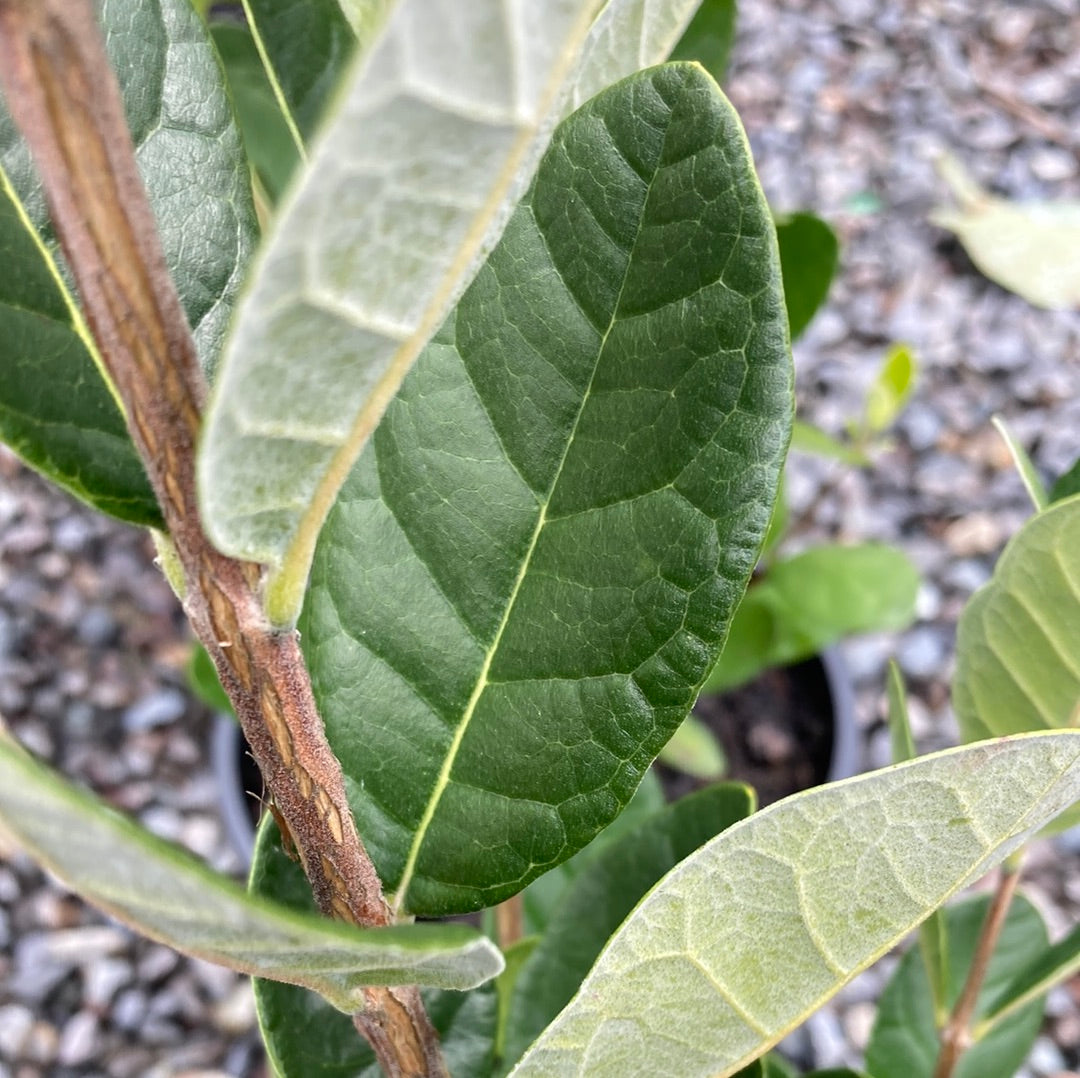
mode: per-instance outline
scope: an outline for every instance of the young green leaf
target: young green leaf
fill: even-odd
[[[335,1009],[315,993],[292,984],[257,978],[254,985],[257,1010],[264,1043],[279,1078],[383,1078],[370,1046],[359,1036],[349,1016]],[[422,993],[426,1009],[439,1035],[443,1053],[452,1078],[492,1078],[497,1017],[497,996],[494,980],[470,992],[429,990]],[[250,889],[256,896],[270,896],[300,916],[310,915],[316,910],[309,885],[300,867],[284,853],[277,827],[268,816],[258,831]],[[439,931],[460,926],[413,925],[408,927]],[[498,951],[485,940],[487,954],[498,959]]]
[[[260,272],[237,319],[224,372],[209,411],[199,466],[207,532],[225,552],[274,566],[266,604],[273,621],[289,624],[299,612],[317,534],[349,470],[412,363],[477,269],[527,183],[555,120],[584,95],[665,54],[695,4],[690,0],[655,6],[640,0],[612,0],[593,23],[599,0],[565,0],[521,9],[492,0],[448,7],[439,0],[400,0],[377,42],[362,56],[327,125],[264,253]]]
[[[610,937],[654,884],[681,861],[719,833],[750,815],[755,807],[754,793],[746,786],[725,783],[696,792],[667,807],[601,853],[577,879],[517,979],[510,1005],[504,1062],[510,1066],[572,998]]]
[[[736,0],[704,0],[672,52],[671,59],[677,61],[695,61],[700,63],[717,82],[722,82],[727,68],[728,60],[735,36],[737,9]]]
[[[1036,306],[1051,309],[1073,309],[1080,306],[1080,263],[1074,255],[1080,240],[1080,202],[1038,202],[1016,203],[993,196],[981,189],[954,158],[944,158],[939,167],[960,205],[958,209],[940,209],[930,216],[932,222],[955,233],[974,263],[987,277]]]
[[[0,168],[0,342],[0,438],[34,468],[92,506],[128,522],[162,527],[162,513],[128,432],[121,409],[95,364],[95,348],[50,253],[27,218]]]
[[[1014,436],[1000,416],[993,416],[992,421],[995,428],[1004,440],[1029,497],[1036,512],[1041,512],[1049,504],[1050,498],[1034,464],[1030,457]]]
[[[680,725],[673,736],[661,750],[657,757],[658,761],[673,769],[701,780],[716,781],[724,777],[728,768],[728,763],[722,747],[711,728],[691,713]]]
[[[949,979],[947,926],[943,912],[937,909],[919,927],[919,944],[929,985],[931,1002],[936,1025],[941,1026],[948,1016]],[[890,659],[887,680],[888,717],[891,739],[893,764],[901,763],[915,758],[917,753],[909,721],[905,686],[898,664]]]
[[[1050,491],[1048,499],[1049,502],[1057,502],[1076,494],[1080,494],[1080,459],[1077,459],[1068,470],[1058,477]]]
[[[940,1048],[939,1031],[923,964],[913,949],[904,956],[883,993],[867,1053],[866,1064],[875,1078],[932,1078]],[[954,1078],[1011,1078],[1029,1052],[1041,1025],[1042,1002],[1029,1003],[991,1035],[978,1038],[962,1055]],[[1044,951],[1048,934],[1039,914],[1025,898],[1014,898],[979,995],[976,1016],[984,1016],[990,999],[1013,978],[1032,953]],[[989,902],[984,895],[941,911],[952,945],[948,961],[950,990],[945,1002],[951,1010],[966,979]]]
[[[776,224],[782,269],[785,298],[792,340],[800,336],[825,300],[837,268],[839,256],[839,244],[836,234],[825,221],[808,212],[777,216]]]
[[[851,546],[822,546],[771,564],[767,572],[751,584],[736,613],[725,648],[704,686],[706,691],[718,691],[741,684],[771,666],[784,665],[811,656],[837,640],[859,632],[901,628],[912,620],[919,582],[917,572],[902,551],[882,544],[870,543]]]
[[[791,449],[829,459],[834,459],[854,467],[866,467],[870,462],[865,453],[810,424],[796,419],[792,433]]]
[[[495,1042],[495,1058],[502,1061],[506,1056],[506,1039],[512,999],[518,978],[523,968],[541,940],[540,936],[534,935],[520,939],[505,949],[503,953],[506,966],[495,982],[498,999],[498,1018]]]
[[[327,735],[342,762],[366,846],[399,909],[430,916],[495,904],[580,849],[620,812],[652,759],[685,717],[713,661],[762,542],[776,488],[792,409],[791,374],[771,222],[735,115],[707,75],[695,65],[671,65],[636,75],[595,98],[561,126],[533,184],[487,264],[405,383],[343,490],[321,539],[300,629]]]
[[[187,314],[204,368],[213,372],[257,235],[248,168],[215,52],[206,27],[188,0],[162,0],[156,3],[127,4],[95,2],[110,61],[118,79],[140,169],[160,231],[165,258]],[[55,255],[56,249],[41,188],[27,149],[0,103],[0,161],[29,217]]]
[[[886,431],[894,422],[907,403],[914,391],[918,367],[911,347],[904,344],[893,344],[886,353],[881,366],[867,393],[863,426],[865,436],[872,437]]]
[[[972,1036],[980,1039],[1019,1011],[1023,1010],[1033,1001],[1039,1000],[1053,987],[1071,978],[1080,968],[1080,926],[1077,926],[1057,943],[1040,950],[1033,948],[1026,961],[1009,980],[995,985],[993,990],[987,990],[987,999],[981,1021],[976,1023]]]
[[[1080,496],[1055,503],[1028,521],[1005,549],[990,581],[972,597],[959,620],[957,640],[957,664],[953,687],[953,702],[963,739],[967,742],[1030,730],[1070,727],[1080,724],[1080,670],[1074,658],[1080,584]],[[1062,827],[1077,821],[1076,811],[1059,821]]]
[[[908,715],[905,685],[898,664],[893,660],[889,660],[887,681],[888,723],[891,737],[892,761],[895,765],[913,759],[917,755]]]
[[[247,20],[274,96],[293,143],[293,153],[302,158],[333,93],[339,84],[357,48],[370,46],[392,4],[392,0],[365,0],[366,18],[352,26],[339,0],[243,0]],[[359,44],[357,35],[362,31],[364,36]]]
[[[604,950],[575,998],[540,1036],[513,1073],[517,1078],[668,1073],[683,1076],[730,1075],[778,1041],[849,980],[896,944],[929,912],[1008,855],[1080,795],[1080,732],[1030,734],[951,750],[788,798],[735,825],[676,867],[639,905]]]
[[[189,954],[247,973],[303,985],[323,995],[332,1005],[349,1014],[361,1006],[363,985],[417,983],[463,989],[473,987],[498,974],[503,962],[489,940],[463,925],[421,926],[364,930],[293,912],[278,904],[249,895],[180,848],[159,839],[82,790],[73,787],[29,756],[6,732],[0,731],[0,822],[31,855],[83,898],[148,936]]]
[[[277,203],[300,159],[293,137],[266,74],[253,37],[246,27],[232,23],[217,23],[210,26],[214,42],[222,61],[248,158],[270,202]]]

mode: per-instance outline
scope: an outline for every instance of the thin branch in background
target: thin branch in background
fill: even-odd
[[[1001,934],[1021,873],[1021,862],[1011,860],[1004,863],[1000,871],[999,879],[984,921],[964,987],[940,1035],[941,1047],[932,1078],[951,1078],[963,1054],[972,1044],[971,1030],[978,998],[989,965]]]

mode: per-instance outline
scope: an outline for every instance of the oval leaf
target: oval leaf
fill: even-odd
[[[913,617],[920,577],[902,551],[882,544],[870,543],[851,546],[823,546],[771,564],[767,572],[750,586],[734,618],[727,645],[704,687],[708,691],[720,691],[746,682],[762,670],[810,657],[841,638],[855,633],[903,628]]]
[[[960,203],[960,209],[941,209],[931,215],[932,222],[955,233],[974,263],[987,277],[1036,306],[1051,309],[1074,309],[1080,306],[1080,264],[1074,255],[1080,240],[1080,202],[1013,202],[993,196],[980,188],[953,158],[945,158],[939,167]]]
[[[408,369],[475,271],[525,186],[553,125],[580,91],[611,81],[638,68],[643,51],[652,61],[665,55],[672,42],[651,40],[653,18],[634,22],[630,33],[612,19],[628,19],[644,0],[616,0],[591,27],[598,0],[557,0],[539,7],[484,0],[448,7],[439,0],[401,0],[376,43],[365,53],[311,157],[311,165],[281,213],[255,285],[239,315],[225,371],[210,407],[200,461],[200,479],[207,529],[225,552],[281,568],[268,586],[267,611],[278,624],[294,621],[301,603],[316,538],[341,484]],[[665,5],[689,18],[692,0]]]
[[[202,23],[187,0],[164,0],[156,5],[97,4],[102,31],[119,82],[142,173],[161,232],[165,256],[191,322],[204,366],[213,367],[256,233],[248,172],[215,55]],[[30,154],[0,100],[0,175],[8,176],[0,196],[0,247],[5,257],[4,285],[0,287],[4,347],[0,355],[0,435],[31,465],[96,508],[133,523],[160,526],[160,512],[116,402],[97,361],[91,338],[81,323],[71,289],[56,267],[63,264]]]
[[[499,973],[502,957],[488,940],[464,925],[423,926],[362,930],[317,917],[297,914],[283,906],[250,896],[183,850],[158,838],[36,762],[0,729],[0,822],[31,855],[83,898],[142,933],[184,952],[242,972],[300,984],[322,994],[336,1008],[351,1014],[362,1005],[362,986],[417,983],[462,989],[474,987]]]
[[[208,373],[214,369],[257,233],[248,167],[225,89],[221,69],[206,27],[188,0],[160,0],[154,3],[124,4],[94,0],[112,68],[117,75],[138,163],[158,225],[165,257],[191,325],[202,363]],[[0,161],[30,219],[56,253],[44,197],[26,147],[6,111],[0,105]]]
[[[958,622],[957,665],[953,688],[953,702],[963,740],[969,741],[1032,730],[1080,725],[1080,667],[1075,646],[1080,592],[1080,496],[1058,502],[1028,521],[1005,549],[990,581],[971,598]],[[1074,811],[1060,821],[1063,827],[1078,821]]]
[[[772,226],[736,116],[708,76],[694,65],[673,65],[637,75],[594,99],[561,127],[530,191],[486,266],[404,385],[346,486],[321,538],[301,634],[328,739],[344,766],[361,834],[399,909],[431,916],[495,904],[582,847],[626,805],[647,766],[686,715],[716,655],[767,528],[790,423],[791,371]]]
[[[835,233],[827,223],[813,214],[803,212],[778,216],[776,222],[782,269],[786,308],[788,312],[791,336],[793,340],[800,336],[825,300],[838,265],[839,255],[839,242]]]
[[[1080,732],[1034,734],[956,749],[790,797],[734,826],[676,867],[646,897],[603,952],[577,995],[512,1072],[518,1078],[584,1075],[594,1078],[639,1073],[728,1076],[782,1038],[849,980],[892,947],[949,896],[999,862],[1080,795]]]
[[[0,172],[0,342],[0,438],[38,471],[95,508],[131,523],[160,527],[164,524],[155,496],[128,431],[121,409],[95,365],[94,346],[48,251],[22,211],[4,174]]]

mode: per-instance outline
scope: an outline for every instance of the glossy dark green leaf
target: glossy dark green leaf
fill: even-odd
[[[1049,493],[1049,502],[1051,503],[1062,500],[1075,494],[1080,494],[1080,458],[1078,458],[1068,470],[1055,481]]]
[[[300,159],[298,150],[273,88],[268,79],[254,39],[246,27],[232,23],[211,24],[211,32],[226,72],[226,77],[249,161],[272,204],[278,201]]]
[[[640,826],[644,821],[664,808],[666,802],[661,784],[654,770],[649,770],[624,810],[581,851],[532,882],[522,893],[522,898],[526,932],[540,934],[544,932],[573,880],[606,848]]]
[[[920,577],[902,551],[880,544],[870,543],[851,546],[823,546],[775,563],[751,585],[736,614],[725,649],[704,687],[708,691],[719,691],[745,682],[764,669],[793,662],[814,654],[843,637],[860,632],[902,628],[912,620]]]
[[[647,766],[687,713],[717,653],[767,528],[790,424],[791,374],[772,225],[736,117],[710,78],[695,65],[672,65],[636,75],[598,96],[561,125],[530,189],[484,268],[413,369],[344,487],[321,536],[300,628],[329,741],[342,760],[361,833],[399,910],[439,915],[494,904],[579,850],[627,804]]]
[[[838,265],[839,243],[836,234],[826,222],[812,214],[800,212],[777,217],[776,224],[781,260],[785,298],[792,340],[800,336],[826,298]]]
[[[684,61],[698,61],[719,82],[723,81],[735,35],[737,12],[737,0],[704,0],[671,55],[671,60]]]
[[[0,172],[0,438],[37,470],[73,494],[102,511],[132,523],[161,527],[163,518],[118,404],[96,366],[91,340],[57,272],[51,256],[23,216]]]
[[[357,47],[357,37],[338,0],[245,0],[249,21],[263,52],[269,77],[275,83],[286,121],[293,133],[295,150],[302,150],[314,132],[330,97]],[[372,32],[390,5],[388,0],[369,0]]]
[[[255,997],[264,1044],[280,1078],[379,1078],[382,1074],[370,1048],[357,1031],[350,1017],[329,1006],[320,996],[305,989],[275,981],[255,979]],[[495,983],[491,982],[469,992],[425,990],[423,994],[428,1014],[439,1034],[448,1067],[454,1078],[490,1078],[493,1068],[497,1010]],[[278,902],[297,911],[309,912],[315,909],[310,888],[299,866],[284,854],[276,825],[267,817],[259,831],[250,888],[257,895],[273,895]]]
[[[510,1066],[571,999],[608,940],[646,892],[673,867],[719,833],[750,814],[755,808],[753,791],[741,784],[721,784],[696,792],[671,805],[604,850],[573,883],[550,925],[517,978],[507,1025],[505,1065]]]
[[[204,26],[188,0],[163,0],[157,4],[98,3],[110,59],[117,73],[142,172],[160,228],[167,263],[177,283],[205,368],[213,367],[256,234],[248,171],[214,52]],[[71,313],[75,307],[30,154],[0,101],[0,169],[11,181],[6,197],[1,195],[6,262],[1,296],[5,330],[0,347],[0,432],[31,465],[98,508],[135,523],[159,525],[161,516],[114,400],[93,362],[89,337]],[[20,224],[36,234],[20,239],[13,232]]]
[[[95,0],[109,58],[118,79],[140,169],[157,220],[167,263],[176,283],[205,369],[213,370],[257,234],[246,158],[225,89],[220,66],[206,27],[188,0],[166,0],[134,4],[120,0]],[[0,162],[33,223],[55,249],[44,198],[26,148],[5,110],[0,106]]]
[[[869,1071],[877,1078],[932,1078],[940,1044],[925,967],[917,948],[912,948],[903,958],[883,994],[866,1057]],[[963,1053],[954,1078],[1011,1078],[1028,1053],[1041,1025],[1042,1001],[1036,999]],[[976,1011],[977,1019],[985,1015],[988,1002],[1020,971],[1032,954],[1046,949],[1047,931],[1038,912],[1024,897],[1016,897],[1012,903],[999,944],[987,972]],[[946,1002],[950,1010],[962,990],[988,905],[988,897],[980,896],[943,911],[949,939],[949,992]]]

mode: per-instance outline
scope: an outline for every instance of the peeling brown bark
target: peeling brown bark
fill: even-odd
[[[347,802],[340,765],[327,744],[295,631],[277,631],[267,622],[260,597],[261,567],[229,558],[212,548],[203,531],[196,495],[194,454],[207,390],[186,318],[164,261],[152,213],[139,176],[120,98],[87,0],[0,0],[0,78],[10,111],[34,153],[60,240],[82,297],[85,313],[105,366],[120,393],[130,429],[160,503],[185,576],[185,610],[196,633],[212,657],[278,809],[293,838],[320,909],[329,916],[363,926],[384,926],[392,920],[378,877],[359,837]],[[354,1019],[390,1076],[445,1075],[437,1038],[414,987],[366,989],[367,1007]]]

